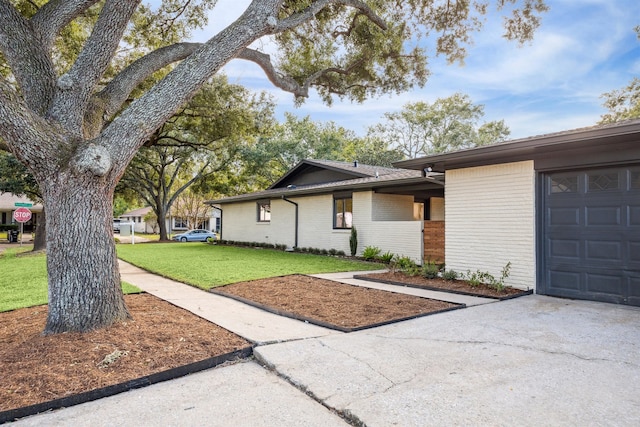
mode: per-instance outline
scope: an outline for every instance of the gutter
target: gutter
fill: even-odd
[[[298,214],[299,208],[298,203],[292,201],[288,199],[287,199],[285,195],[282,195],[281,198],[282,200],[292,204],[295,206],[295,240],[294,249],[298,247],[298,233],[299,225]]]

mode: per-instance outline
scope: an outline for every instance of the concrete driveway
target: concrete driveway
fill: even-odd
[[[600,303],[565,300],[533,295],[508,301],[468,308],[361,332],[259,347],[255,352],[258,358],[291,382],[302,387],[327,406],[348,413],[367,426],[513,425],[548,426],[553,425],[582,426],[599,425],[635,426],[640,424],[640,309]]]
[[[206,425],[211,426],[318,426],[349,425],[334,412],[345,414],[350,425],[384,426],[638,426],[640,418],[640,309],[600,303],[564,300],[533,295],[508,301],[491,303],[348,334],[341,333],[258,346],[255,350],[257,361],[225,366],[92,402],[24,419],[15,424],[23,426],[65,426],[69,425],[124,426]]]

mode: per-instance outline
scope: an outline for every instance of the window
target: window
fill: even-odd
[[[174,229],[187,229],[188,227],[188,221],[185,219],[181,218],[177,217],[179,218],[174,218]]]
[[[271,210],[270,201],[268,200],[266,201],[258,201],[257,204],[257,221],[260,222],[270,222],[271,216]]]
[[[611,190],[618,190],[619,186],[619,175],[616,171],[612,173],[599,173],[589,174],[589,188],[588,186],[590,192],[597,192]]]
[[[578,192],[578,175],[572,176],[557,176],[551,177],[551,193],[573,193]]]
[[[334,228],[339,229],[347,229],[352,228],[352,213],[353,209],[352,198],[351,196],[345,197],[340,197],[334,196]]]

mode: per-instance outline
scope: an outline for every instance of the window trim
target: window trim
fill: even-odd
[[[353,228],[353,200],[352,193],[337,193],[333,195],[333,230],[349,230]],[[337,219],[339,213],[342,213],[345,226],[339,227]],[[351,224],[347,225],[345,218],[347,213],[351,213]],[[351,210],[349,211],[346,210],[346,200],[351,200]],[[337,205],[337,201],[342,201],[342,212],[338,212]]]
[[[261,223],[270,223],[271,219],[271,200],[265,199],[267,200],[258,200],[256,203],[256,222]],[[268,206],[268,209],[262,209],[266,206]]]

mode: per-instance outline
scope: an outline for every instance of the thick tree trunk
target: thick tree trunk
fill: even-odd
[[[166,213],[165,210],[160,207],[158,207],[156,211],[157,219],[158,217],[159,235],[159,239],[160,241],[164,241],[169,240],[168,237],[166,217]]]
[[[46,216],[44,208],[38,216],[38,221],[36,226],[34,244],[33,248],[33,252],[34,252],[46,249]]]
[[[44,334],[75,331],[82,332],[105,327],[130,317],[123,298],[112,230],[112,206],[113,192],[111,184],[106,184],[104,179],[87,180],[85,176],[71,178],[59,177],[46,185],[43,196],[47,212],[46,218],[47,238],[47,256],[49,291],[49,312]]]

